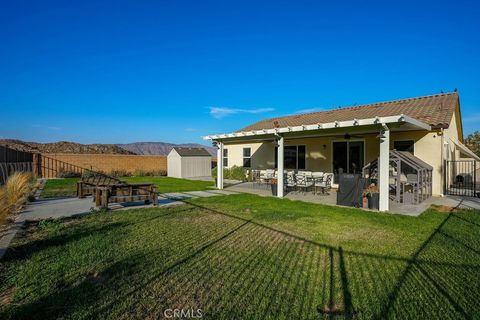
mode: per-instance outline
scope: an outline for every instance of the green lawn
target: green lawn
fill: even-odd
[[[210,189],[214,187],[213,181],[204,181],[183,179],[168,177],[126,177],[121,179],[131,183],[155,183],[157,187],[158,192],[162,193],[167,192],[200,191]]]
[[[95,213],[79,218],[30,224],[0,262],[0,319],[67,318],[155,319],[164,317],[165,309],[201,309],[205,319],[303,319],[336,318],[456,319],[480,317],[480,212],[461,212],[441,213],[431,209],[417,218],[318,205],[288,200],[241,194],[191,200],[189,204],[171,207]]]
[[[79,178],[64,178],[60,179],[51,179],[47,180],[44,189],[41,194],[41,197],[45,198],[62,197],[71,197],[76,195],[76,184]]]
[[[121,180],[133,183],[153,183],[157,185],[157,190],[162,193],[167,192],[200,191],[209,189],[214,186],[213,182],[182,179],[167,177],[122,177]],[[79,178],[66,178],[64,179],[52,179],[47,181],[43,192],[42,193],[42,197],[47,198],[57,197],[76,196],[76,184]]]

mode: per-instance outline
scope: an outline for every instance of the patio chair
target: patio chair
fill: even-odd
[[[261,170],[260,179],[262,184],[263,184],[268,187],[271,183],[271,181],[274,177],[275,171],[272,169],[268,169],[266,170]]]
[[[312,176],[312,172],[310,171],[303,170],[299,170],[297,174],[299,175],[303,175],[308,177]]]
[[[296,190],[296,183],[295,176],[293,172],[287,172],[285,175],[286,179],[285,180],[285,187],[286,191],[291,190]]]
[[[304,195],[313,185],[313,182],[309,179],[308,179],[307,175],[303,174],[298,174],[296,175],[295,176],[296,184],[296,188],[302,191]]]
[[[318,188],[319,189],[322,191],[322,194],[328,193],[328,192],[331,188],[332,178],[333,180],[333,174],[331,173],[325,173],[322,179],[321,180],[317,180],[314,185],[315,189],[315,194]]]
[[[255,185],[260,185],[261,183],[261,178],[260,171],[258,170],[252,170],[252,186],[254,189]]]
[[[317,178],[322,177],[324,176],[324,172],[312,172],[312,177]]]

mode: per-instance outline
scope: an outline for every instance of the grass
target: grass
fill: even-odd
[[[145,177],[124,177],[119,179],[132,183],[152,183],[156,184],[158,192],[162,193],[167,192],[201,191],[209,189],[213,187],[213,182],[193,180],[182,179],[167,177],[157,177],[147,176]],[[71,197],[76,195],[76,184],[79,178],[66,178],[62,179],[52,179],[48,180],[42,193],[42,198],[63,197]]]
[[[183,179],[168,177],[150,177],[147,176],[143,177],[126,177],[121,179],[131,183],[155,183],[157,187],[158,192],[162,193],[169,192],[199,191],[211,189],[214,187],[213,181],[207,181],[193,180]]]
[[[47,180],[43,190],[40,196],[44,198],[67,197],[72,197],[76,195],[76,184],[79,178],[61,178],[57,179],[51,179]]]
[[[480,212],[455,212],[445,213],[429,210],[417,218],[326,206],[287,200],[242,194],[191,200],[189,204],[163,208],[141,209],[92,214],[79,218],[31,223],[24,231],[24,236],[17,238],[0,264],[0,319],[67,318],[79,319],[102,318],[163,318],[167,308],[201,309],[206,319],[262,319],[375,318],[420,319],[437,318],[448,319],[479,318],[480,306],[477,302],[480,296]]]

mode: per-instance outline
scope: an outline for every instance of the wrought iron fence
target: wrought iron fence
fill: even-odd
[[[469,196],[471,197],[478,196],[478,188],[480,184],[477,180],[479,178],[477,174],[478,166],[476,160],[446,160],[444,168],[445,168],[444,176],[445,194],[460,196]]]

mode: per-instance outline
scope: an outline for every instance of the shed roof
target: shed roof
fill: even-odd
[[[378,117],[384,117],[403,114],[429,125],[433,128],[446,128],[449,126],[452,116],[459,101],[459,97],[457,92],[448,93],[397,100],[342,108],[324,111],[293,115],[262,120],[239,130],[239,132],[306,125],[326,123],[338,121],[345,121],[355,119],[362,119]]]
[[[196,148],[178,147],[174,147],[173,150],[174,150],[181,156],[200,156],[211,157],[211,155],[206,149],[202,148]]]

